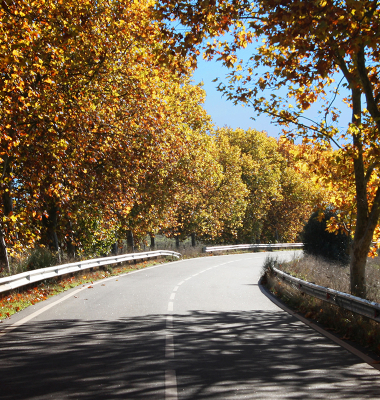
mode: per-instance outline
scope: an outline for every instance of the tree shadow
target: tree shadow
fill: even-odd
[[[20,327],[1,339],[1,359],[0,368],[1,386],[0,399],[21,399],[164,399],[165,371],[175,369],[177,376],[179,399],[273,399],[323,399],[327,398],[348,399],[376,399],[380,390],[380,375],[370,367],[363,369],[362,361],[286,314],[273,311],[231,312],[202,312],[194,311],[183,315],[174,315],[174,325],[172,331],[174,335],[175,357],[172,361],[165,358],[165,315],[153,315],[109,321],[58,320],[43,322],[34,322]]]

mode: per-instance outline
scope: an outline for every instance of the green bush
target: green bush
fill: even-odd
[[[54,265],[56,261],[56,257],[47,249],[43,247],[41,247],[33,250],[27,260],[27,270],[33,270],[37,269],[44,268]]]
[[[323,258],[327,260],[336,261],[346,265],[349,261],[349,248],[351,240],[349,235],[340,232],[336,233],[329,233],[326,229],[326,222],[332,217],[337,215],[331,211],[325,210],[324,213],[325,217],[322,221],[318,221],[318,211],[312,214],[305,226],[302,234],[304,247],[304,253]]]

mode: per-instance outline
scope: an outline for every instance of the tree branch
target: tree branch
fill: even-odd
[[[380,112],[377,106],[372,85],[368,77],[365,60],[365,55],[364,46],[361,46],[357,54],[357,68],[364,92],[366,99],[367,104],[367,108],[372,117],[375,122],[378,129],[380,132]]]
[[[369,167],[366,173],[365,177],[365,181],[366,185],[368,183],[374,169],[378,167],[380,165],[380,161],[375,161],[377,162],[372,163]]]

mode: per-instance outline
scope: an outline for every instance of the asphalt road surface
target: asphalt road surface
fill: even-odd
[[[90,287],[76,288],[22,311],[0,325],[0,399],[83,399],[87,400],[110,399],[176,400],[203,399],[380,399],[380,372],[276,306],[267,298],[258,284],[265,253],[249,253],[237,255],[216,256],[173,262],[96,282]],[[291,257],[294,252],[280,252],[279,257]]]

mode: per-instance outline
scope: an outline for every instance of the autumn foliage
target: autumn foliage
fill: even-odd
[[[79,2],[55,0],[14,1],[6,0],[0,3],[0,103],[0,189],[2,206],[0,210],[0,259],[2,268],[9,268],[8,259],[19,257],[38,246],[49,248],[59,258],[64,253],[70,257],[107,254],[127,240],[132,250],[135,244],[159,233],[181,240],[190,235],[207,242],[295,241],[315,203],[320,189],[310,178],[310,172],[296,155],[297,146],[270,138],[263,132],[213,128],[210,118],[202,107],[205,95],[201,87],[190,82],[195,59],[184,49],[176,46],[178,39],[159,17],[153,1],[88,0]],[[221,32],[230,25],[230,20],[209,14],[213,23],[221,25],[212,33]],[[193,36],[182,37],[192,48],[202,36],[195,27]]]
[[[160,57],[163,39],[158,24],[152,21],[151,12],[152,2],[94,1],[70,2],[37,0],[33,2],[2,2],[0,9],[1,49],[0,70],[2,77],[0,90],[1,108],[1,139],[0,146],[1,168],[2,217],[1,238],[3,255],[2,260],[6,260],[6,247],[14,256],[18,251],[34,246],[37,240],[57,251],[61,242],[69,247],[86,240],[89,231],[96,231],[96,241],[101,242],[113,233],[114,238],[125,223],[134,226],[129,217],[147,196],[160,198],[165,182],[170,181],[191,137],[190,131],[200,129],[209,120],[201,105],[204,91],[189,84],[186,74],[173,72],[176,62],[175,57]],[[173,189],[168,187],[165,196],[171,198]]]
[[[328,225],[331,230],[344,231],[353,237],[351,248],[351,293],[364,297],[366,292],[365,267],[368,254],[373,254],[379,245],[380,188],[379,181],[380,81],[379,77],[380,61],[379,49],[380,29],[380,6],[377,1],[367,0],[322,0],[314,1],[268,0],[263,1],[225,0],[217,1],[201,0],[197,2],[162,0],[157,5],[157,15],[168,24],[166,34],[182,49],[195,57],[203,49],[205,59],[216,57],[230,69],[227,83],[220,82],[219,88],[229,100],[251,106],[256,112],[269,114],[288,137],[302,137],[305,144],[315,145],[314,153],[329,151],[330,155],[321,157],[330,162],[320,169],[326,183],[334,193],[329,204],[337,210],[337,217]],[[350,121],[341,127],[342,110],[347,110]],[[181,30],[175,30],[173,21],[180,22]],[[225,37],[214,37],[228,33]],[[246,58],[239,59],[244,52]],[[316,112],[310,112],[315,106]]]

